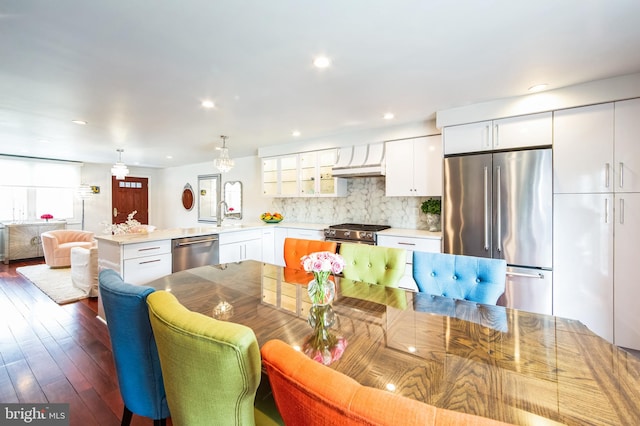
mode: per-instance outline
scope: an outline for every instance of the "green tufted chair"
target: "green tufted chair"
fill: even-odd
[[[345,264],[343,271],[343,276],[347,279],[392,287],[397,287],[400,280],[405,273],[406,261],[406,250],[401,249],[361,244],[342,243],[340,246],[340,255],[344,258]]]
[[[261,360],[260,351],[254,332],[246,326],[215,319],[187,309],[170,292],[156,291],[147,297],[150,321],[156,340],[172,422],[174,426],[276,424],[282,421],[271,413],[267,415],[265,410],[260,410],[254,407],[257,392],[261,379]]]

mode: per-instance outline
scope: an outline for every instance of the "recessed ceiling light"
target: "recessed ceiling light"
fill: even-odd
[[[390,120],[394,118],[396,116],[393,113],[389,112],[388,112],[384,114],[383,117],[386,120]]]
[[[315,67],[323,69],[328,67],[331,65],[331,61],[328,57],[324,56],[319,56],[314,59],[313,63]]]
[[[542,91],[547,88],[548,85],[546,84],[539,84],[529,87],[528,91],[533,93]]]
[[[300,131],[296,130],[292,131],[292,136],[295,137],[299,137],[301,135]]]
[[[215,106],[214,102],[210,100],[205,100],[200,104],[205,108],[214,108]]]
[[[87,123],[86,121],[82,120],[72,120],[73,123],[80,125],[86,125]]]
[[[166,159],[171,159],[174,157],[172,155],[168,155],[167,154]]]

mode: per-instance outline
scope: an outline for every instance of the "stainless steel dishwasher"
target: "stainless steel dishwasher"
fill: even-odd
[[[172,272],[176,272],[187,269],[209,265],[215,265],[219,263],[219,240],[218,235],[207,235],[172,239]]]

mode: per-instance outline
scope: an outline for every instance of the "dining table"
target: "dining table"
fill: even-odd
[[[519,425],[640,425],[640,361],[636,356],[598,336],[577,320],[461,300],[349,280],[335,275],[336,294],[331,306],[330,336],[342,345],[339,351],[332,351],[327,365],[366,386],[382,389],[438,407],[481,416]],[[314,309],[307,292],[307,284],[314,278],[311,273],[251,260],[242,262],[194,268],[174,273],[146,284],[156,289],[169,291],[188,309],[221,320],[242,324],[254,330],[259,346],[272,339],[279,339],[306,353],[314,330],[311,315]]]

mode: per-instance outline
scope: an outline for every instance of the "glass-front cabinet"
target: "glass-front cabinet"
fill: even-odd
[[[330,196],[346,196],[346,180],[341,178],[333,178],[332,169],[337,157],[337,149],[328,149],[330,150],[315,151],[276,157],[262,158],[263,195],[275,197],[307,197]]]

